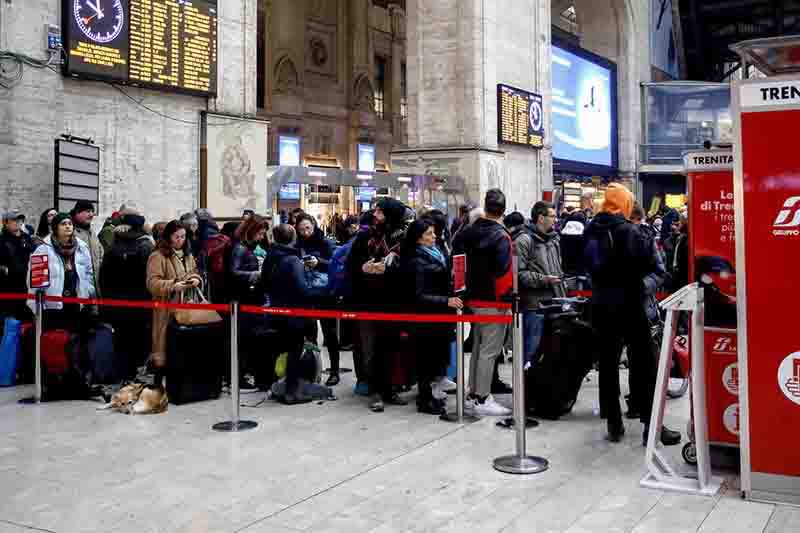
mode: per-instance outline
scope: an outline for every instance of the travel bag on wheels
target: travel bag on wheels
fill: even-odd
[[[561,303],[550,306],[543,306],[542,311],[545,315],[545,323],[542,339],[535,358],[536,362],[526,373],[526,404],[529,412],[544,419],[555,420],[569,413],[575,404],[582,384],[593,365],[593,334],[591,326],[578,309],[571,307],[566,310]]]
[[[80,368],[80,345],[78,335],[63,329],[52,329],[43,332],[41,342],[42,382],[42,401],[73,400],[85,400],[89,398],[89,385],[83,372]],[[22,351],[26,360],[35,361],[35,329],[31,327],[24,332],[22,340]],[[31,382],[35,378],[31,369]]]
[[[168,326],[167,339],[167,391],[170,402],[176,405],[219,398],[221,391],[225,362],[228,356],[227,336],[221,323],[198,325],[180,325],[173,319]]]

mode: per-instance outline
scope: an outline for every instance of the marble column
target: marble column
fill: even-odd
[[[550,145],[550,44],[551,0],[408,0],[407,5],[407,66],[409,107],[408,126],[408,148],[393,150],[392,166],[395,171],[463,176],[467,184],[466,198],[479,203],[486,189],[498,186],[507,193],[509,209],[528,213],[533,203],[541,198],[542,191],[552,187],[552,161]],[[499,144],[497,138],[497,86],[500,82],[543,95],[545,107],[545,148],[541,150]]]

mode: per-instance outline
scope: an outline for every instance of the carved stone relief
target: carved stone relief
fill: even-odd
[[[275,92],[281,94],[288,94],[296,91],[299,85],[299,80],[298,73],[293,61],[287,56],[283,56],[278,62],[275,69]]]

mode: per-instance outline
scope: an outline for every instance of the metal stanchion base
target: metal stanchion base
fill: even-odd
[[[339,374],[349,373],[353,372],[353,369],[349,368],[343,367],[339,369]],[[323,373],[330,374],[331,372],[331,368],[326,368],[323,372]]]
[[[506,473],[513,474],[534,474],[546,471],[549,467],[549,462],[543,458],[531,456],[525,456],[521,457],[517,455],[502,456],[494,460],[493,465],[496,470]]]
[[[465,423],[463,424],[473,423],[482,419],[476,415],[470,414],[464,414],[460,421],[457,413],[444,413],[440,416],[440,420],[448,422],[459,423]]]
[[[258,423],[253,421],[241,421],[237,422],[229,421],[221,422],[213,425],[212,429],[216,431],[227,432],[235,432],[248,430],[253,429],[257,427]]]

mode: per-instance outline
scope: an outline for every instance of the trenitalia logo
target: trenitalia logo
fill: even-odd
[[[794,196],[787,199],[783,204],[783,208],[778,214],[773,225],[775,229],[773,229],[773,235],[778,236],[800,236],[800,196]]]
[[[711,351],[718,353],[735,353],[737,352],[736,348],[733,344],[732,338],[723,336],[717,338],[713,347]]]

